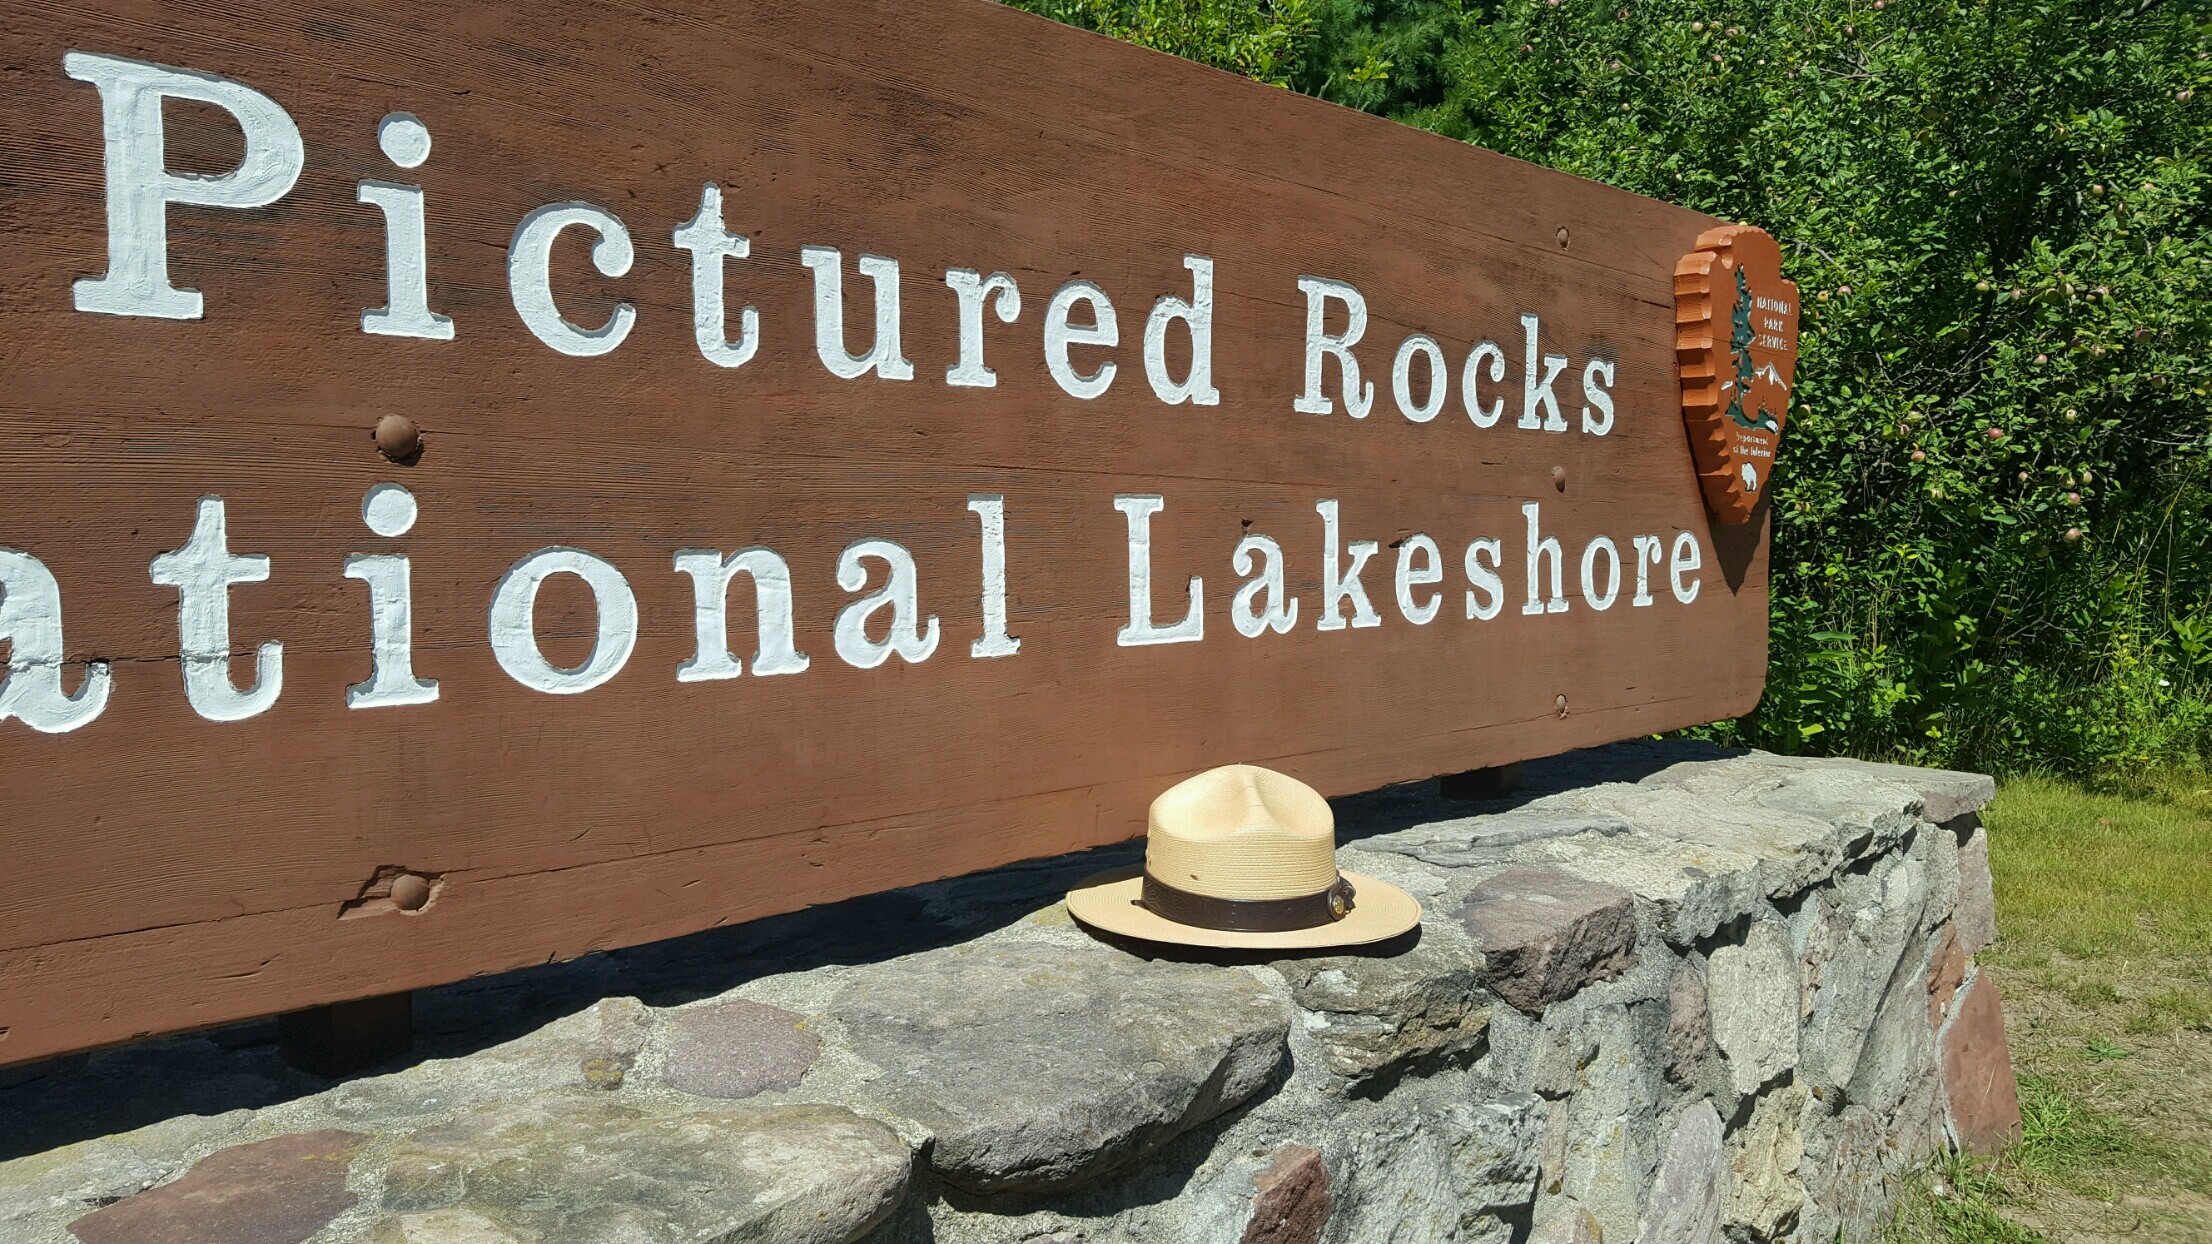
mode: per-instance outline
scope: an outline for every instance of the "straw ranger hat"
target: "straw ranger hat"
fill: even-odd
[[[1071,890],[1066,901],[1073,916],[1098,931],[1154,941],[1215,948],[1308,949],[1385,941],[1416,926],[1422,909],[1412,896],[1386,883],[1336,869],[1333,813],[1319,792],[1294,778],[1254,765],[1232,765],[1200,773],[1163,792],[1151,805],[1145,865],[1097,874]]]

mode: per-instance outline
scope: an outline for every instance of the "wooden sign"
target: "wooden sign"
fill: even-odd
[[[1789,401],[1797,353],[1799,307],[1796,286],[1781,277],[1779,247],[1769,234],[1753,226],[1729,225],[1705,233],[1676,267],[1677,343],[1685,421],[1706,502],[1717,520],[1734,525],[1749,521],[1773,472]]]
[[[1766,647],[1766,552],[1758,529],[1711,526],[1678,422],[1670,269],[1713,220],[974,0],[809,4],[692,0],[655,8],[337,0],[297,7],[93,0],[9,7],[0,46],[12,97],[0,119],[6,383],[0,390],[0,781],[0,1063],[565,958],[1139,834],[1154,794],[1210,765],[1259,762],[1338,794],[1744,713],[1760,696]]]

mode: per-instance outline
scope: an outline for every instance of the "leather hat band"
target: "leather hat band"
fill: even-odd
[[[1179,924],[1221,931],[1248,932],[1282,932],[1319,927],[1341,919],[1352,910],[1355,891],[1351,883],[1339,876],[1332,885],[1316,893],[1281,899],[1259,900],[1227,899],[1191,893],[1162,883],[1147,871],[1143,877],[1140,904],[1157,915]]]

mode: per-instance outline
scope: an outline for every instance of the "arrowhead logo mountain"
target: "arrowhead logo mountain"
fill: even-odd
[[[1794,378],[1799,316],[1797,287],[1781,276],[1779,247],[1770,235],[1753,226],[1731,225],[1707,231],[1678,263],[1675,272],[1677,351],[1685,424],[1699,481],[1708,509],[1719,522],[1737,524],[1749,521],[1771,476]]]

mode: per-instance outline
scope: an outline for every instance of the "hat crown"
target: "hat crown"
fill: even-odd
[[[1151,806],[1147,845],[1147,871],[1160,882],[1191,893],[1226,899],[1251,900],[1291,898],[1323,892],[1337,880],[1332,811],[1318,791],[1292,777],[1256,766],[1235,764],[1200,773],[1163,792]]]

